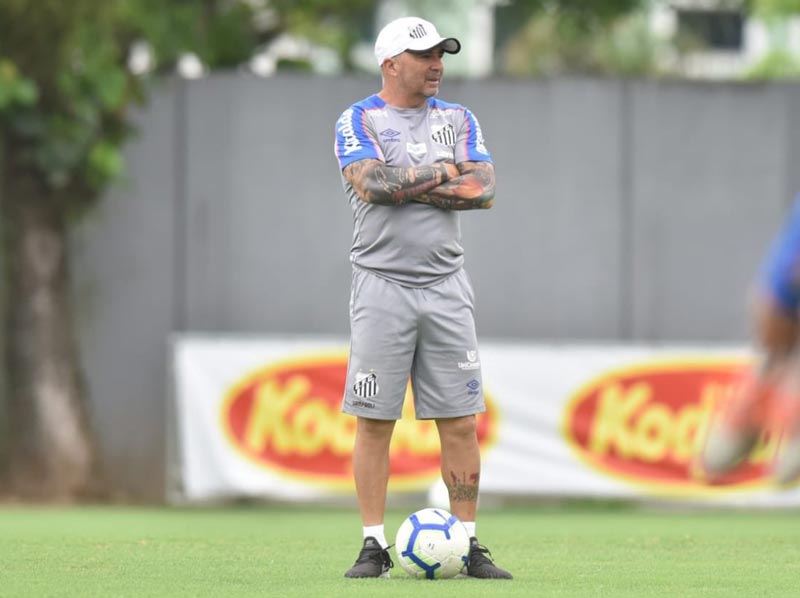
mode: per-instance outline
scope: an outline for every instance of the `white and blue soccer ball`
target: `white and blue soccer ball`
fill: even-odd
[[[461,573],[467,564],[470,545],[470,538],[467,529],[458,518],[445,510],[437,508],[425,508],[410,515],[401,525],[396,535],[395,548],[398,562],[403,569],[412,576],[419,578],[434,579],[442,579],[451,578]]]

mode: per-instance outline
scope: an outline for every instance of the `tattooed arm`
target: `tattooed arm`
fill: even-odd
[[[459,169],[453,164],[441,162],[426,166],[405,168],[388,166],[380,160],[366,159],[351,163],[343,169],[344,176],[362,200],[368,203],[391,206],[400,205],[419,198],[423,194],[455,178],[461,178]]]
[[[444,209],[455,210],[487,209],[492,207],[495,193],[495,177],[493,164],[489,162],[476,162],[469,161],[458,164],[460,175],[445,182],[424,193],[413,198],[414,201],[430,204]]]

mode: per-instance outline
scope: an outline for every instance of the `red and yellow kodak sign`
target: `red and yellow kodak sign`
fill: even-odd
[[[675,491],[707,489],[706,481],[697,478],[691,466],[697,443],[708,421],[713,405],[731,391],[740,380],[746,364],[737,360],[707,361],[693,362],[656,362],[631,369],[610,372],[588,384],[572,397],[566,409],[563,431],[568,441],[584,461],[607,474],[640,484],[672,487]],[[714,482],[717,488],[757,484],[764,481],[765,466],[775,451],[774,442],[762,442],[746,462],[728,476]]]
[[[351,460],[356,428],[356,418],[340,412],[347,367],[347,355],[334,354],[278,363],[248,375],[228,392],[221,411],[222,425],[230,442],[249,460],[280,473],[330,485],[352,486]],[[395,488],[425,487],[440,474],[438,433],[434,421],[415,420],[413,416],[413,398],[408,386],[403,417],[396,425],[391,446],[391,485]],[[487,395],[487,412],[478,416],[478,436],[481,445],[491,441],[496,430],[496,410]]]

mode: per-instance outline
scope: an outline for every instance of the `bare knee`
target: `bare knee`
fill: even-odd
[[[460,417],[436,419],[436,423],[442,443],[449,442],[472,442],[477,440],[477,421],[474,415]]]
[[[753,307],[753,317],[756,338],[765,351],[778,356],[787,355],[793,351],[797,343],[798,337],[798,327],[797,318],[792,314],[787,313],[770,297],[762,295],[756,298]]]
[[[392,420],[381,420],[359,417],[357,418],[357,439],[360,441],[375,444],[388,444],[390,441],[396,421]]]

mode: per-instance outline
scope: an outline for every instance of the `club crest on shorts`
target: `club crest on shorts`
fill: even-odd
[[[357,397],[365,399],[375,397],[379,391],[377,376],[374,372],[368,374],[358,373],[356,376],[356,381],[353,387],[353,392]]]

